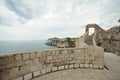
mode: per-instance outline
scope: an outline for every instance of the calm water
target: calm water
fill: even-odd
[[[51,49],[56,47],[48,46],[45,44],[45,41],[0,41],[0,54],[4,54],[16,52],[22,52],[27,51],[38,50]]]

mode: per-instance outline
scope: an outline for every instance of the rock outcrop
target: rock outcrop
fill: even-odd
[[[46,44],[51,46],[55,46],[59,48],[64,48],[75,47],[76,46],[75,41],[76,43],[76,38],[58,38],[54,37],[56,38],[51,38],[47,40]]]

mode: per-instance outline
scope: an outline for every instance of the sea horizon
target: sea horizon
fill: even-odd
[[[53,46],[49,46],[45,44],[46,40],[1,40],[0,43],[0,54],[4,54],[17,53],[21,52],[34,51],[41,50],[52,49],[57,48]]]

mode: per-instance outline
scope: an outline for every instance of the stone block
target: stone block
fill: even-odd
[[[84,64],[80,64],[80,68],[83,68],[84,66]]]
[[[74,52],[73,54],[69,54],[70,57],[75,57],[75,56]]]
[[[29,59],[29,53],[24,53],[23,56],[23,60],[25,60]]]
[[[20,78],[14,79],[15,80],[23,80],[23,77],[18,77]]]
[[[0,76],[1,80],[10,80],[11,78],[10,74],[10,70],[4,70],[3,72],[2,70],[2,74],[0,71]]]
[[[68,57],[70,58],[67,58],[68,61],[72,60],[72,58]]]
[[[31,73],[24,75],[24,80],[31,80],[32,78],[32,73]]]
[[[79,68],[79,64],[74,64],[75,69],[76,68]]]
[[[42,69],[41,74],[45,74],[46,72],[46,70],[44,69]]]
[[[4,64],[4,65],[14,63],[15,61],[14,60],[14,56],[12,55],[6,55],[8,56],[3,56],[5,57],[1,58],[2,60],[0,62],[1,62],[0,65]],[[1,64],[1,63],[2,63],[3,64]]]
[[[19,75],[22,75],[27,73],[31,71],[31,66],[29,65],[25,65],[21,67],[20,66],[20,70],[19,68],[20,72]]]
[[[50,55],[52,54],[53,56],[56,55],[56,50],[55,52],[54,49]]]
[[[0,71],[4,70],[6,67],[5,65],[1,65],[0,67]]]
[[[73,60],[69,62],[71,63],[69,64],[74,64],[75,62],[75,60]]]
[[[15,56],[15,60],[18,61],[22,60],[22,54],[16,54]]]
[[[52,67],[54,65],[52,64],[48,64],[47,67]]]
[[[67,55],[68,54],[68,50],[63,50],[62,53],[62,55]]]
[[[36,57],[42,57],[41,53],[42,55],[42,51],[40,51],[36,53]]]
[[[61,51],[59,50],[57,50],[56,53],[56,55],[59,55]]]
[[[36,53],[35,52],[31,52],[30,54],[30,58],[33,59],[36,57]]]
[[[35,71],[41,68],[42,67],[37,65],[37,66],[32,65],[31,67],[30,65],[30,71]]]
[[[51,71],[51,67],[47,68],[46,69],[46,73],[52,72]]]
[[[89,64],[84,64],[84,68],[89,68]]]
[[[46,51],[42,51],[41,54],[42,56],[40,57],[46,57],[47,52]]]
[[[52,71],[57,71],[59,69],[56,67],[52,67]]]
[[[16,62],[15,65],[16,66],[20,66],[24,65],[24,62],[22,61],[18,61],[20,62]]]
[[[11,64],[6,65],[6,68],[11,68],[15,67],[15,63],[11,63]]]
[[[26,64],[32,64],[34,62],[31,60],[27,60],[23,62]]]
[[[33,62],[35,65],[39,65],[39,63],[40,63],[38,58],[35,58],[33,61]]]
[[[35,71],[34,73],[33,71],[33,76],[36,77],[40,75],[40,71]]]
[[[57,60],[59,58],[56,54],[54,57],[53,55],[53,59]]]
[[[70,67],[67,65],[65,65],[65,69],[68,69]]]
[[[92,68],[93,66],[93,64],[89,64],[89,67]]]
[[[53,56],[47,56],[47,62],[48,62],[53,59]]]
[[[72,68],[74,68],[74,64],[73,64],[69,65],[70,70]]]
[[[64,57],[64,55],[62,53],[60,56],[59,54],[59,59],[63,59]]]
[[[20,68],[16,67],[11,69],[10,68],[10,73],[15,74],[16,74],[17,71],[18,73],[19,69]]]
[[[18,72],[18,68],[12,68],[11,70],[10,68],[10,72],[9,75],[11,79],[14,78],[12,79],[17,78],[17,75],[19,71]]]
[[[98,69],[99,67],[99,65],[97,65],[93,64],[93,68]]]
[[[64,66],[59,66],[58,68],[59,70],[63,70],[64,68]]]

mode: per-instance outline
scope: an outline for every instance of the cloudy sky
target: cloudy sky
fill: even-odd
[[[78,37],[84,33],[85,25],[89,23],[96,23],[102,27],[102,28],[107,29],[117,24],[117,21],[120,17],[120,0],[0,0],[0,40],[39,40],[46,39],[52,37]]]

